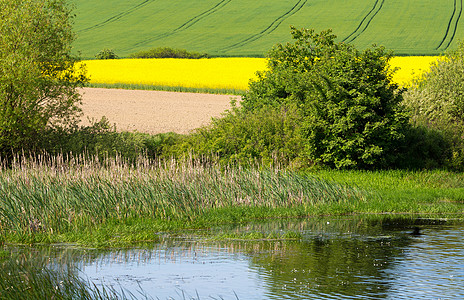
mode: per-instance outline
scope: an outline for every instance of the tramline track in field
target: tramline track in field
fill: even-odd
[[[86,28],[77,31],[77,33],[85,32],[94,29],[104,26],[108,24],[116,21],[124,17],[129,15],[138,10],[144,7],[151,2],[157,1],[155,0],[144,0],[144,1],[125,11],[117,14],[109,18],[104,21]]]
[[[437,46],[436,50],[439,50],[441,47],[441,50],[447,50],[450,45],[453,40],[454,40],[460,19],[462,14],[463,6],[463,1],[461,0],[454,0],[454,6],[452,14],[448,23],[448,25],[444,36],[442,40],[438,46]]]
[[[457,49],[458,40],[464,39],[464,7],[463,0],[355,0],[347,1],[285,0],[252,1],[238,0],[206,0],[197,2],[186,0],[163,1],[155,0],[100,0],[96,2],[91,0],[72,0],[76,7],[75,30],[78,36],[73,44],[74,51],[84,58],[94,58],[96,53],[106,48],[112,49],[121,57],[128,57],[136,52],[156,47],[178,48],[197,51],[215,56],[263,56],[274,44],[289,40],[289,25],[305,28],[311,28],[317,31],[333,27],[337,41],[352,42],[360,49],[364,49],[375,43],[403,55],[438,55],[448,50]]]
[[[271,33],[278,28],[278,27],[284,20],[300,11],[307,2],[307,0],[299,0],[291,9],[280,16],[276,19],[267,27],[263,30],[258,33],[251,36],[239,42],[232,45],[226,47],[221,50],[226,52],[235,48],[241,47],[247,44],[257,40],[266,35]]]
[[[222,0],[214,6],[207,10],[195,16],[180,26],[176,28],[170,32],[164,33],[135,44],[135,46],[140,46],[160,39],[165,38],[174,34],[180,32],[189,28],[201,20],[215,13],[223,8],[233,0]]]
[[[202,19],[203,19],[212,14],[225,7],[225,6],[231,2],[231,0],[223,0],[213,7],[198,15],[189,20],[174,30],[173,33],[178,32],[176,31],[184,30],[190,27]]]
[[[356,29],[349,35],[346,38],[341,41],[343,42],[350,43],[352,42],[362,34],[368,27],[371,22],[378,13],[382,8],[384,3],[384,0],[376,0],[371,10],[364,17],[361,21]]]

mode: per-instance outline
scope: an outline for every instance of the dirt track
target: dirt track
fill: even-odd
[[[83,123],[88,124],[87,118],[100,120],[102,116],[106,116],[111,124],[115,124],[118,131],[136,131],[154,134],[167,132],[186,133],[201,126],[209,123],[212,117],[220,116],[222,112],[230,108],[230,99],[235,96],[188,93],[113,89],[91,88],[85,88],[80,91],[83,96]]]

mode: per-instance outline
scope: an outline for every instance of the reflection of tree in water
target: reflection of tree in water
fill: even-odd
[[[309,219],[296,222],[281,220],[259,224],[253,224],[230,230],[234,232],[264,232],[262,233],[296,231],[302,233],[302,241],[237,241],[204,241],[167,239],[162,243],[141,248],[104,251],[85,249],[73,249],[68,246],[58,247],[46,247],[39,249],[24,248],[21,255],[29,260],[39,257],[46,258],[48,268],[61,274],[71,274],[75,279],[83,265],[94,264],[101,265],[133,261],[149,263],[153,260],[168,260],[175,263],[199,257],[206,257],[220,253],[224,256],[235,254],[242,254],[249,257],[251,270],[259,277],[266,292],[265,299],[282,299],[345,298],[361,296],[377,299],[388,297],[396,263],[404,257],[403,251],[410,248],[418,240],[409,234],[415,226],[424,227],[431,225],[429,220],[378,218],[351,218]],[[447,248],[447,240],[441,246]],[[442,230],[439,226],[433,230]]]
[[[391,232],[388,228],[389,220],[378,222],[370,222],[369,226],[361,226],[362,235],[349,224],[352,221],[340,223],[341,228],[352,228],[347,235],[333,232],[325,235],[310,236],[297,243],[283,243],[278,250],[261,252],[260,255],[253,256],[251,268],[257,269],[268,289],[270,294],[277,298],[300,299],[308,299],[318,297],[334,297],[338,298],[360,296],[365,296],[376,299],[388,297],[390,279],[387,270],[402,254],[404,250],[415,241],[405,233],[391,237]],[[367,229],[371,234],[365,235]],[[276,246],[269,245],[271,249]]]
[[[251,268],[257,268],[272,295],[278,295],[294,299],[300,296],[304,298],[314,295],[338,295],[351,296],[362,295],[380,298],[387,296],[389,280],[383,272],[401,252],[401,248],[407,246],[407,240],[380,239],[376,240],[366,240],[342,238],[329,240],[314,238],[303,242],[288,245],[280,252],[269,253],[253,257]]]

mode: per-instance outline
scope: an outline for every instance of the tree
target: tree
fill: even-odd
[[[269,53],[268,70],[257,75],[258,79],[250,84],[249,92],[243,97],[242,107],[250,112],[264,107],[295,106],[301,111],[301,133],[305,143],[305,155],[312,162],[336,168],[387,168],[395,165],[408,123],[408,117],[401,105],[403,91],[391,81],[392,73],[387,66],[392,54],[381,47],[374,47],[361,51],[349,44],[335,42],[336,36],[329,30],[318,33],[308,29],[299,30],[292,27],[294,43],[278,44]]]
[[[22,149],[30,150],[37,146],[38,137],[48,128],[73,126],[78,121],[81,99],[77,89],[86,82],[85,69],[76,65],[77,59],[71,53],[71,44],[75,38],[72,28],[72,17],[70,9],[64,0],[0,0],[0,155],[7,155]]]

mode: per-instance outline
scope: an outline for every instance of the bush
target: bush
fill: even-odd
[[[387,66],[392,54],[381,47],[373,47],[360,52],[351,45],[342,43],[335,43],[335,37],[329,29],[318,34],[311,30],[304,29],[298,30],[292,27],[292,35],[295,40],[293,44],[278,44],[269,53],[269,67],[267,71],[258,74],[258,79],[250,84],[250,90],[244,97],[242,104],[246,111],[251,112],[268,107],[278,107],[296,105],[302,117],[300,131],[301,137],[304,141],[304,156],[315,163],[337,168],[386,168],[396,166],[399,161],[399,153],[408,125],[407,115],[400,104],[402,100],[402,90],[391,81],[392,73]]]
[[[298,30],[292,27],[292,33],[295,40],[294,44],[276,45],[269,53],[269,70],[258,74],[258,79],[250,83],[250,89],[243,97],[240,107],[235,107],[219,119],[214,119],[211,125],[201,128],[191,135],[180,138],[179,142],[165,147],[165,155],[182,156],[193,151],[195,156],[216,156],[222,164],[247,164],[251,162],[287,164],[298,167],[317,165],[341,169],[407,168],[412,169],[437,168],[447,164],[455,167],[464,163],[464,147],[451,147],[457,141],[444,134],[442,129],[421,125],[410,126],[408,110],[403,106],[403,90],[391,81],[392,73],[388,65],[391,54],[382,47],[375,46],[360,52],[351,45],[335,42],[335,36],[328,30],[318,34],[311,30]],[[453,137],[457,136],[458,129],[454,126]]]
[[[116,59],[119,57],[114,53],[115,52],[111,49],[106,48],[102,50],[97,54],[95,55],[96,59],[101,59],[99,60],[108,59]]]
[[[180,58],[195,59],[206,58],[209,56],[205,53],[193,52],[182,49],[177,49],[166,47],[159,47],[148,50],[140,51],[136,53],[129,55],[129,58]]]
[[[400,152],[401,154],[398,165],[406,169],[430,169],[443,168],[449,161],[451,153],[451,146],[448,139],[439,131],[422,126],[410,126],[405,135],[405,141]]]
[[[213,119],[212,124],[199,129],[194,133],[184,137],[179,143],[167,148],[165,155],[183,156],[193,154],[196,158],[204,156],[216,156],[223,165],[232,164],[247,165],[255,163],[260,163],[266,165],[277,163],[281,164],[298,166],[302,164],[300,160],[302,146],[302,142],[298,134],[299,115],[295,109],[281,107],[273,109],[266,108],[250,112],[236,108],[224,114],[222,118]]]
[[[415,80],[404,96],[404,103],[411,112],[411,120],[414,126],[420,126],[439,133],[445,138],[450,146],[449,155],[447,162],[447,166],[459,170],[464,170],[464,43],[461,43],[457,50],[448,53],[432,65],[430,70]]]
[[[50,155],[63,154],[83,155],[96,156],[102,158],[119,156],[130,161],[134,161],[138,156],[145,155],[152,158],[161,156],[164,151],[164,147],[174,144],[178,138],[177,134],[171,133],[152,135],[144,133],[134,132],[117,132],[115,127],[110,125],[107,119],[103,117],[100,121],[94,122],[88,126],[83,126],[65,129],[51,129],[41,137],[41,148]]]

